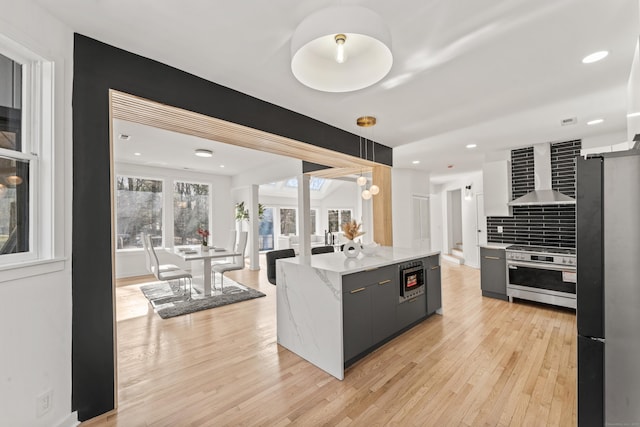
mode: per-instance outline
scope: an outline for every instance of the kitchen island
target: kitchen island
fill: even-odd
[[[344,379],[344,368],[436,312],[442,313],[439,253],[392,247],[378,247],[375,256],[365,256],[361,254],[356,258],[348,258],[341,252],[281,259],[276,262],[277,292],[277,327],[278,343],[337,378]]]

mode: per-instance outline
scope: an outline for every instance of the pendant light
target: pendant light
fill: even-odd
[[[361,175],[357,180],[358,186],[365,186],[364,190],[362,191],[361,196],[364,200],[369,200],[375,195],[379,194],[380,190],[378,186],[374,184],[370,185],[368,189],[366,186],[368,180]],[[373,127],[377,123],[377,119],[372,116],[362,116],[356,119],[356,124],[360,127],[365,127],[363,128]],[[364,138],[365,150],[365,157],[368,161],[368,141],[366,137]],[[371,138],[372,146],[372,150],[373,160],[375,163],[375,142]],[[361,145],[360,151],[361,150],[360,156],[362,157],[362,138],[360,139]]]

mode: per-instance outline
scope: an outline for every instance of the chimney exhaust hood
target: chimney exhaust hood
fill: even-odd
[[[550,205],[565,205],[576,204],[575,199],[552,189],[551,172],[551,148],[549,143],[535,144],[533,148],[534,158],[534,172],[535,182],[534,186],[535,190],[524,195],[508,203],[509,206],[527,206]]]

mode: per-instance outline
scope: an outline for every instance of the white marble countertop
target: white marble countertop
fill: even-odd
[[[480,245],[481,247],[491,249],[505,249],[509,246],[515,245],[512,243],[499,243],[489,242],[486,244]]]
[[[401,248],[385,246],[379,246],[375,255],[366,256],[361,253],[355,258],[347,258],[343,252],[330,253],[307,256],[300,256],[293,258],[278,259],[278,262],[283,262],[309,266],[315,269],[334,272],[343,275],[354,273],[370,269],[403,262],[438,254],[441,251],[431,251],[417,250],[409,248]]]

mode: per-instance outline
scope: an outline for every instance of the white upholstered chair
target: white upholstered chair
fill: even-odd
[[[163,281],[167,281],[178,280],[179,285],[184,280],[184,294],[187,295],[187,280],[189,284],[189,291],[187,299],[191,300],[192,288],[192,275],[186,271],[181,269],[177,269],[161,271],[157,255],[153,246],[149,235],[144,235],[144,240],[145,238],[151,263],[151,270],[157,279]]]
[[[147,270],[151,273],[155,275],[156,269],[152,261],[152,256],[149,249],[152,245],[151,240],[149,235],[145,233],[141,233],[144,251],[145,251],[146,265]],[[172,264],[159,264],[157,268],[157,272],[164,272],[176,270],[180,270],[179,266]]]
[[[236,240],[236,231],[237,230],[233,229],[229,231],[229,239],[224,249],[230,250],[230,251],[234,249],[235,248]],[[219,261],[212,261],[212,268],[217,265],[222,265],[231,263],[233,261],[232,257],[228,257],[223,260]],[[212,274],[216,275],[215,274],[212,269]]]
[[[213,279],[214,288],[215,286],[215,273],[220,273],[221,277],[221,290],[223,290],[224,280],[224,273],[229,271],[238,270],[244,269],[245,265],[244,259],[248,236],[248,232],[239,232],[238,238],[233,252],[240,254],[241,255],[234,256],[231,262],[223,264],[215,265],[212,267],[213,275],[214,275]]]

